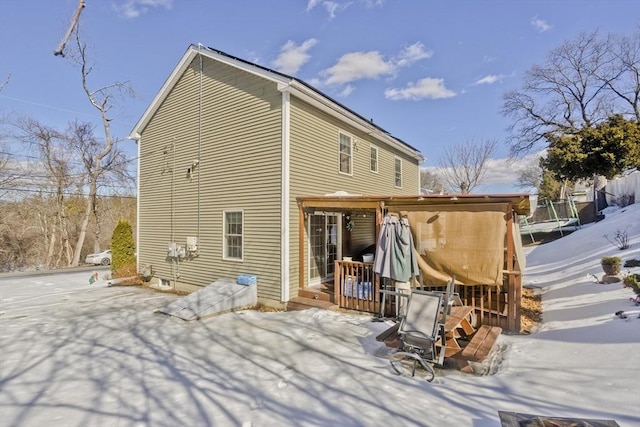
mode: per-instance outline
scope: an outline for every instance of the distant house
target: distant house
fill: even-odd
[[[258,302],[281,308],[303,288],[331,279],[335,261],[342,258],[345,246],[353,253],[375,240],[375,218],[359,215],[356,232],[345,233],[344,228],[354,225],[344,212],[316,209],[308,215],[300,216],[296,198],[301,195],[352,194],[419,195],[419,163],[424,159],[417,150],[301,80],[209,48],[191,45],[132,131],[139,150],[138,262],[157,283],[191,291],[222,278],[234,278],[241,274],[257,275]]]

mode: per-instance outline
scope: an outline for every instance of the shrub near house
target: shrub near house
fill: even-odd
[[[132,228],[128,221],[120,220],[114,229],[111,240],[111,247],[112,255],[111,270],[114,278],[132,277],[136,275],[136,266],[135,243]]]

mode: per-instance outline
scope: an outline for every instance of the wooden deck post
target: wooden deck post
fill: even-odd
[[[298,204],[299,214],[299,261],[298,259],[299,267],[299,289],[303,289],[305,286],[305,265],[304,261],[305,235],[304,231],[305,229],[304,225],[305,221],[304,214],[304,204]]]
[[[509,203],[507,209],[506,217],[507,219],[507,233],[506,262],[507,284],[507,329],[511,332],[519,333],[520,329],[521,301],[520,277],[515,270],[515,244],[513,232],[514,228],[514,218],[513,205]]]

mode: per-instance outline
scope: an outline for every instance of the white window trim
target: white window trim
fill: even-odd
[[[371,145],[370,148],[369,162],[370,168],[370,172],[375,173],[377,174],[379,171],[379,151],[377,146],[373,145]],[[375,151],[376,155],[376,168],[375,170],[371,169],[371,155],[372,151]]]
[[[223,244],[222,259],[227,261],[231,261],[242,262],[244,258],[244,243],[245,239],[244,212],[242,209],[231,209],[227,210],[223,210],[223,214],[222,235]],[[227,256],[227,249],[226,216],[227,213],[241,213],[242,217],[242,221],[241,248],[242,256],[239,258],[231,257]]]
[[[395,188],[403,188],[403,174],[402,159],[399,157],[395,156],[394,159],[394,184]],[[400,184],[399,187],[396,183],[396,162],[399,161],[400,169]]]
[[[281,235],[280,239],[281,251],[281,263],[280,267],[281,283],[281,302],[287,302],[290,298],[290,276],[294,274],[290,272],[290,192],[290,128],[291,118],[290,113],[291,107],[289,91],[282,91],[282,98],[282,165],[281,188]],[[304,264],[298,268],[304,268]]]
[[[338,172],[343,175],[353,176],[353,160],[354,144],[354,140],[353,136],[343,131],[338,131]],[[341,145],[341,135],[348,137],[350,141],[350,148],[349,169],[349,173],[341,171],[341,153],[340,149]]]

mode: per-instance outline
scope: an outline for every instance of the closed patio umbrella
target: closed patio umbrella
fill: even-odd
[[[394,215],[387,215],[383,220],[380,231],[376,248],[373,271],[383,277],[399,282],[407,282],[413,277],[418,275],[419,273],[413,239],[407,218],[400,218]]]

